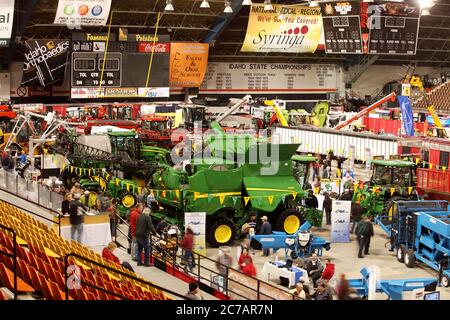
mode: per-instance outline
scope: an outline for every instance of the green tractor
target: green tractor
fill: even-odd
[[[157,192],[157,200],[160,206],[164,208],[164,214],[169,221],[183,225],[184,212],[206,212],[207,219],[206,228],[206,238],[210,245],[216,247],[224,245],[230,245],[235,239],[236,235],[252,213],[262,216],[267,215],[275,230],[283,231],[291,234],[297,231],[304,221],[304,213],[300,205],[305,193],[293,176],[292,162],[291,157],[300,145],[294,144],[276,145],[276,151],[272,144],[252,142],[242,137],[235,137],[230,140],[244,142],[230,145],[230,141],[224,142],[219,137],[216,141],[209,144],[209,148],[214,149],[214,155],[208,158],[196,159],[192,160],[188,170],[175,169],[169,166],[162,166],[153,176],[153,181],[155,188],[163,190],[173,190],[169,192]],[[260,155],[261,148],[268,148],[269,152],[278,152],[279,157],[275,160],[265,164],[259,156],[250,161],[251,155]],[[231,158],[219,157],[218,149],[231,149],[236,150]],[[156,212],[152,214],[158,219],[162,215]],[[271,174],[267,174],[271,169],[275,170]]]
[[[392,205],[395,201],[412,199],[413,195],[410,188],[415,186],[415,163],[403,160],[372,160],[372,175],[369,181],[364,183],[364,188],[358,188],[353,196],[353,202],[358,201],[367,210],[367,214],[374,216],[380,215],[385,212],[390,212]]]

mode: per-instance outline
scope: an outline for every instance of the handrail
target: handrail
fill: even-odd
[[[0,224],[0,228],[4,229],[12,233],[13,235],[13,254],[10,254],[1,250],[0,249],[0,253],[9,257],[13,259],[13,265],[14,285],[14,300],[17,300],[17,249],[17,235],[14,229],[13,229],[2,224]]]
[[[120,275],[133,280],[150,286],[162,291],[186,300],[190,300],[190,299],[180,294],[168,289],[163,288],[150,282],[141,279],[116,269],[114,269],[106,265],[90,259],[75,253],[70,252],[64,256],[64,264],[66,272],[64,272],[65,284],[66,282],[65,291],[65,299],[68,300],[68,291],[69,289],[67,285],[68,279],[68,275],[67,271],[69,264],[68,257],[74,257],[81,260],[88,262],[97,266],[103,268]],[[102,288],[85,282],[80,279],[80,282],[86,285],[94,288],[99,289],[104,292],[110,293],[110,294],[121,297],[124,299],[128,299],[127,297],[123,297],[122,295],[111,292]]]
[[[194,273],[198,280],[198,284],[202,282],[199,280],[206,280],[211,283],[211,280],[206,278],[201,275],[201,270],[205,270],[211,272],[211,273],[225,278],[224,280],[239,283],[239,285],[254,292],[256,291],[256,294],[258,298],[262,295],[268,297],[267,294],[261,293],[259,290],[261,282],[262,283],[267,286],[273,288],[277,290],[282,291],[283,290],[269,283],[257,278],[253,277],[249,277],[239,270],[228,266],[201,254],[192,252],[194,253],[192,254],[197,256],[197,274]],[[240,274],[257,281],[257,289],[252,288],[245,285],[233,279],[227,278],[231,270],[236,273]],[[221,273],[217,271],[201,265],[201,259],[207,260],[226,268],[226,276],[224,277]],[[183,255],[177,255],[179,244],[178,238],[174,238],[176,239],[175,246],[176,250],[172,253],[166,251],[163,260],[167,261],[165,257],[168,256],[172,256],[172,266],[175,271],[176,265],[176,257],[183,259]],[[152,235],[150,238],[150,257],[157,258],[153,255],[154,249],[153,249],[155,241],[154,242],[153,238],[164,241],[169,244],[170,239],[165,239],[157,235]],[[224,287],[226,297],[230,293],[240,296],[246,299],[250,298],[245,296],[239,293],[229,289],[229,286],[225,283]],[[284,293],[291,295],[294,301],[294,295],[287,291]]]

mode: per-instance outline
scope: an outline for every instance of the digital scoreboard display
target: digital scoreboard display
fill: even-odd
[[[369,54],[388,54],[411,55],[416,54],[418,32],[419,28],[420,12],[420,7],[416,4],[412,2],[380,2],[372,4],[368,7],[369,21]]]
[[[72,71],[72,88],[81,87],[93,87],[101,85],[105,87],[120,87],[122,83],[122,53],[107,53],[105,61],[104,57],[104,53],[73,52],[72,57],[73,66]],[[102,69],[103,71],[103,77],[102,74]]]
[[[152,35],[128,35],[127,39],[118,42],[117,35],[111,33],[109,39],[107,34],[74,33],[72,37],[71,78],[71,97],[79,99],[90,98],[169,97],[170,36],[160,35],[155,40]],[[150,77],[147,76],[150,69]]]
[[[320,2],[319,4],[321,8],[325,40],[326,53],[334,53],[359,54],[363,53],[360,19],[360,6],[359,1],[342,1],[338,2],[334,1],[328,2]]]

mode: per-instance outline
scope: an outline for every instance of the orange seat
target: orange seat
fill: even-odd
[[[6,268],[4,264],[0,264],[0,282],[10,290],[14,290],[14,274],[10,269]],[[23,293],[31,293],[35,291],[30,285],[26,283],[23,279],[18,276],[17,279],[17,291]]]

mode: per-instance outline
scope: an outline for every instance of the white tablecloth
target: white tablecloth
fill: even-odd
[[[296,283],[296,278],[295,280],[296,273],[293,271],[291,271],[286,268],[281,267],[281,268],[276,265],[275,265],[270,262],[266,262],[263,267],[261,274],[263,277],[270,281],[277,281],[282,277],[289,279],[289,287],[293,287]],[[309,281],[308,276],[306,270],[297,267],[295,268],[301,271],[302,271],[302,277],[304,277],[307,283]]]
[[[106,246],[111,240],[111,234],[110,227],[109,223],[103,223],[99,224],[84,224],[83,231],[82,244],[86,246]],[[66,239],[70,241],[71,239],[71,226],[61,226],[61,236]]]

